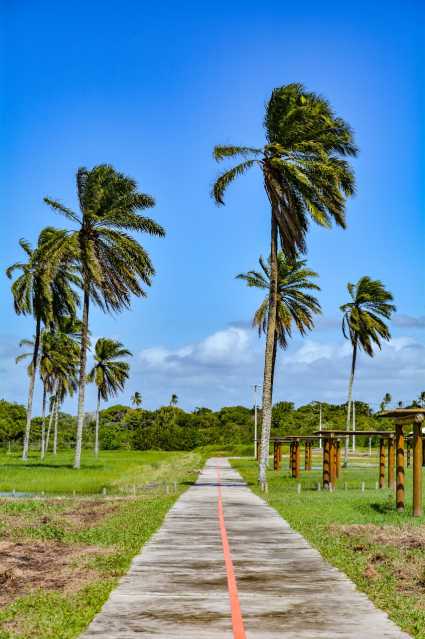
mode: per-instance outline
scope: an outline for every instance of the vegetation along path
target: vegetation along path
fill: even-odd
[[[197,481],[178,501],[170,511],[162,527],[134,560],[130,570],[84,634],[82,638],[129,639],[137,636],[161,638],[250,639],[307,639],[358,638],[400,639],[409,637],[392,623],[384,613],[375,608],[365,595],[357,591],[349,579],[330,565],[266,503],[251,492],[239,475],[224,458],[209,459]]]

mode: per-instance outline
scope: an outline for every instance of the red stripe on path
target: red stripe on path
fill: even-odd
[[[223,550],[225,564],[226,568],[232,620],[233,634],[234,639],[246,639],[246,637],[238,594],[237,586],[231,554],[225,524],[222,497],[220,481],[220,471],[217,467],[218,493],[218,514]]]

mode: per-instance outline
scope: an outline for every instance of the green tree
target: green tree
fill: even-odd
[[[45,197],[46,203],[77,225],[77,229],[68,233],[63,242],[53,242],[50,251],[57,259],[70,254],[76,254],[81,273],[83,294],[82,332],[78,389],[78,413],[74,468],[80,468],[83,429],[90,302],[94,301],[103,311],[119,311],[130,306],[131,295],[146,296],[143,285],[150,286],[154,268],[147,252],[129,233],[136,231],[162,237],[165,233],[162,227],[153,220],[138,214],[139,210],[154,207],[154,201],[151,196],[138,192],[136,182],[108,165],[99,165],[90,170],[83,168],[78,169],[76,177],[77,190],[80,212],[75,212],[54,200]]]
[[[53,242],[62,242],[67,235],[62,231],[48,227],[40,233],[36,249],[32,248],[28,242],[22,239],[18,242],[27,256],[27,261],[14,263],[6,271],[7,278],[11,279],[16,271],[20,272],[11,287],[14,303],[15,312],[19,315],[33,315],[36,323],[32,357],[29,372],[29,383],[26,426],[24,437],[22,460],[28,460],[34,391],[39,357],[42,326],[48,326],[54,319],[64,315],[74,315],[79,302],[79,298],[72,285],[79,285],[79,279],[75,271],[71,253],[59,261],[47,255],[47,248]]]
[[[344,156],[354,156],[356,151],[351,130],[343,120],[335,115],[328,102],[320,96],[306,91],[301,84],[290,84],[274,90],[267,105],[264,123],[266,134],[266,144],[261,148],[241,146],[217,146],[214,150],[214,157],[218,161],[239,157],[242,161],[220,175],[213,186],[213,196],[218,204],[224,204],[224,194],[230,183],[253,167],[261,169],[265,191],[271,206],[270,290],[265,353],[262,407],[262,439],[259,478],[261,484],[265,485],[272,411],[272,389],[273,357],[276,323],[278,274],[277,259],[279,237],[282,249],[287,259],[293,259],[306,249],[306,235],[310,218],[321,226],[330,227],[333,222],[345,228],[345,199],[354,192],[354,175]]]
[[[346,428],[349,432],[352,398],[352,392],[358,351],[362,350],[372,358],[374,354],[374,346],[381,348],[381,340],[389,340],[391,336],[389,329],[384,320],[389,319],[396,308],[392,303],[393,297],[380,280],[373,280],[368,276],[364,276],[355,283],[348,283],[347,287],[351,300],[339,307],[343,314],[342,329],[344,337],[350,340],[352,347],[352,356],[348,390]],[[348,464],[348,437],[347,435],[345,445],[344,464]]]
[[[287,260],[282,252],[277,254],[277,268],[278,276],[276,302],[275,338],[273,348],[272,373],[272,389],[273,387],[277,345],[286,350],[288,344],[288,340],[292,335],[292,328],[294,324],[302,336],[308,331],[314,327],[313,314],[321,313],[321,308],[317,298],[305,291],[317,290],[321,288],[310,279],[318,277],[317,273],[307,268],[305,260],[296,259],[292,261]],[[261,256],[259,259],[260,271],[250,271],[245,274],[240,274],[236,277],[246,282],[248,287],[257,288],[267,291],[266,295],[253,317],[252,325],[258,329],[259,334],[267,334],[270,288],[270,259],[267,265]]]
[[[142,403],[142,397],[140,393],[140,392],[137,391],[132,395],[131,400],[132,405],[136,407],[137,409]]]
[[[170,406],[176,406],[178,403],[178,396],[174,393],[173,393],[170,400]]]
[[[419,396],[419,401],[421,406],[424,407],[425,405],[425,391],[422,391]]]
[[[94,451],[96,456],[98,456],[99,450],[99,420],[100,402],[102,398],[105,402],[112,396],[116,396],[118,392],[123,390],[126,381],[129,375],[129,367],[128,363],[117,358],[127,357],[133,355],[130,351],[124,348],[122,344],[118,341],[106,338],[99,338],[96,343],[94,356],[95,364],[88,376],[88,381],[95,382],[98,391],[96,412],[95,443]]]

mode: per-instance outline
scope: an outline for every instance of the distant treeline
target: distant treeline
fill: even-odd
[[[198,408],[189,413],[176,406],[165,406],[153,411],[121,405],[114,405],[100,412],[100,443],[102,449],[111,450],[122,448],[130,448],[140,450],[158,449],[167,450],[189,450],[202,446],[212,445],[225,446],[236,444],[248,444],[254,440],[254,410],[241,406],[232,406],[213,411],[207,408]],[[289,434],[310,434],[319,429],[319,404],[315,402],[296,408],[292,402],[279,402],[273,407],[272,426],[272,436],[283,436]],[[3,446],[21,447],[25,426],[25,407],[0,399],[0,440]],[[391,421],[376,419],[368,404],[356,401],[356,428],[361,430],[392,429]],[[321,403],[323,429],[345,428],[346,404],[338,405]],[[59,447],[66,448],[75,445],[76,417],[60,412],[59,423]],[[84,445],[87,449],[93,446],[94,436],[94,417],[87,415],[84,433]],[[37,448],[41,435],[41,417],[33,418],[33,450]],[[366,445],[367,438],[358,437],[358,445]],[[261,411],[258,411],[258,424],[261,425]]]

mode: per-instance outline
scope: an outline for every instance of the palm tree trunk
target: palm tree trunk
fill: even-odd
[[[100,392],[98,389],[98,395],[96,413],[95,435],[95,440],[94,453],[96,457],[98,457],[99,451],[99,422],[100,400]]]
[[[53,403],[52,408],[50,414],[48,427],[44,452],[43,457],[48,451],[49,443],[51,428],[53,421],[55,411],[56,403],[56,398]]]
[[[45,428],[46,406],[46,400],[47,394],[46,387],[43,383],[43,390],[42,411],[42,415],[41,438],[41,445],[40,449],[41,453],[41,457],[42,459],[44,455],[45,439]]]
[[[74,469],[79,469],[81,462],[82,439],[83,435],[84,417],[85,394],[86,378],[86,368],[88,341],[89,298],[89,293],[87,283],[85,283],[81,338],[80,361],[78,392],[78,410],[77,425],[76,442],[74,464]]]
[[[264,489],[266,483],[266,471],[269,453],[269,446],[272,412],[272,402],[273,382],[276,328],[277,288],[278,283],[277,260],[277,227],[275,217],[272,211],[271,232],[270,273],[270,286],[268,318],[264,365],[263,389],[262,398],[262,421],[261,444],[259,471],[259,482]]]
[[[58,431],[58,425],[59,403],[59,399],[58,399],[55,404],[54,424],[54,428],[53,449],[53,454],[56,455],[57,453]]]
[[[344,466],[347,467],[348,463],[349,436],[350,426],[351,409],[352,401],[352,393],[355,371],[357,352],[357,341],[353,344],[352,362],[348,390],[347,414],[346,423],[346,428],[347,434],[345,438],[344,457]]]
[[[24,461],[28,460],[30,435],[32,414],[32,409],[34,392],[37,368],[40,343],[41,321],[39,317],[37,317],[36,324],[36,330],[33,355],[32,364],[32,368],[29,386],[27,408],[26,425],[24,438],[22,458]]]

